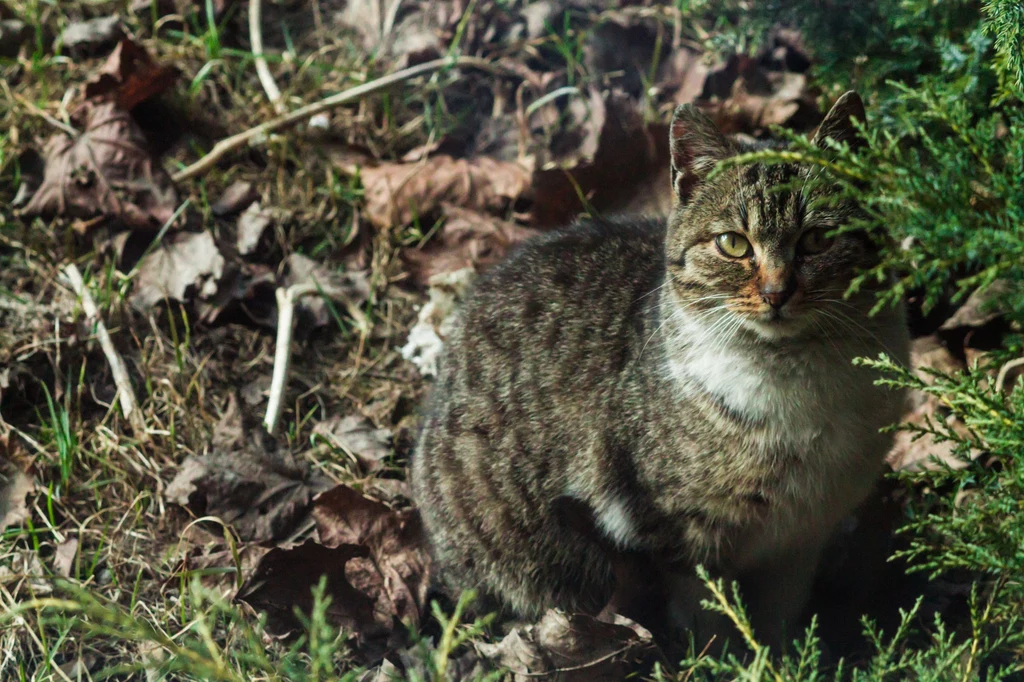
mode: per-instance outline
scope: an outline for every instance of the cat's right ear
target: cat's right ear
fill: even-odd
[[[670,127],[671,175],[675,195],[680,204],[688,203],[694,192],[705,180],[718,161],[732,156],[732,148],[728,140],[708,117],[691,104],[678,106],[675,111]]]

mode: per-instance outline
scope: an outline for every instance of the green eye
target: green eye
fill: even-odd
[[[747,238],[736,232],[727,232],[717,236],[715,242],[719,250],[722,254],[732,258],[743,258],[749,256],[752,251],[751,245]]]
[[[805,232],[800,239],[799,244],[799,250],[805,254],[817,254],[825,251],[831,246],[834,240],[827,236],[829,230],[822,228],[817,228]]]

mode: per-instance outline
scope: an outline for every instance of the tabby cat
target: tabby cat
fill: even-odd
[[[625,612],[638,602],[627,595],[656,592],[669,623],[706,639],[720,627],[698,607],[704,594],[692,568],[701,563],[715,575],[738,580],[759,637],[776,642],[805,606],[821,549],[838,523],[865,498],[879,476],[891,438],[878,430],[900,417],[904,396],[873,385],[873,372],[850,361],[884,352],[905,363],[909,342],[902,309],[891,308],[869,318],[873,291],[842,297],[856,271],[877,262],[876,246],[864,234],[832,232],[856,215],[857,205],[823,199],[836,188],[806,181],[818,170],[802,165],[745,165],[708,177],[718,161],[751,148],[726,137],[693,106],[680,106],[671,122],[672,178],[676,201],[668,219],[591,220],[529,241],[478,281],[449,340],[412,464],[412,486],[443,577],[454,589],[476,588],[510,612],[532,619],[550,607],[595,614],[607,606]],[[823,148],[829,139],[858,144],[854,119],[864,121],[862,100],[852,91],[839,99],[814,136]]]

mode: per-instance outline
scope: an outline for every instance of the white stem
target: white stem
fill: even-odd
[[[323,290],[313,283],[304,283],[276,289],[276,295],[278,310],[278,319],[273,373],[264,425],[269,434],[274,434],[282,411],[285,386],[287,380],[291,355],[291,342],[293,334],[295,306],[299,299],[307,295],[318,293]]]
[[[115,349],[106,327],[99,315],[99,310],[76,265],[70,264],[63,269],[63,277],[80,299],[87,318],[94,327],[102,350],[109,364],[118,393],[118,398],[123,414],[129,421],[138,437],[145,436],[145,423],[137,402],[124,361]]]
[[[261,25],[261,0],[249,0],[249,27],[251,48],[258,77],[270,101],[278,114],[284,113],[285,108],[281,100],[282,96],[265,59],[263,52]]]

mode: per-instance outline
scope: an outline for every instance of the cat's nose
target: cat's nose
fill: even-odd
[[[779,283],[771,283],[763,285],[760,291],[763,301],[775,309],[781,308],[792,296],[795,291],[795,287],[791,282]]]

